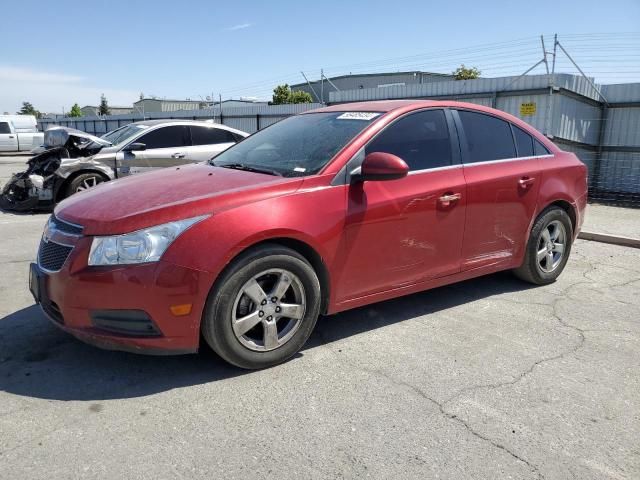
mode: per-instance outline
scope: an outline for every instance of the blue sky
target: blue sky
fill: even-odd
[[[172,98],[193,98],[221,93],[224,98],[247,96],[266,98],[276,84],[301,82],[300,69],[315,79],[323,66],[330,75],[361,71],[420,69],[447,72],[462,62],[478,66],[486,76],[520,73],[541,56],[538,35],[558,33],[570,52],[595,78],[606,83],[640,81],[640,0],[583,1],[439,1],[348,1],[326,0],[322,2],[278,1],[261,2],[167,1],[68,1],[42,2],[25,0],[4,2],[0,22],[4,47],[0,56],[0,112],[17,110],[23,100],[29,100],[40,110],[58,112],[76,102],[95,105],[104,91],[111,104],[131,104],[141,94]],[[559,60],[559,69],[572,68],[566,59]]]

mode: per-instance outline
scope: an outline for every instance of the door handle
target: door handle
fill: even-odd
[[[518,183],[520,187],[527,188],[532,185],[535,181],[535,178],[531,177],[521,177],[523,178],[519,179]]]
[[[7,138],[12,139],[15,137],[13,135],[8,135],[10,136]]]
[[[442,206],[447,207],[451,205],[451,203],[457,202],[461,197],[461,193],[447,193],[443,195],[438,199]]]
[[[185,157],[185,154],[183,153],[175,153],[170,156],[175,159],[180,159]]]

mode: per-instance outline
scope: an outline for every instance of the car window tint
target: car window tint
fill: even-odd
[[[517,157],[529,157],[534,155],[533,138],[527,133],[518,127],[512,124],[516,144],[517,152]]]
[[[236,141],[232,133],[223,129],[212,127],[190,126],[191,132],[192,143],[194,146],[199,145],[205,145],[227,143],[235,143]]]
[[[380,133],[365,149],[366,154],[374,152],[384,152],[393,154],[404,160],[412,171],[451,165],[452,160],[451,145],[448,128],[444,112],[440,110],[428,110],[408,115],[393,123]]]
[[[11,133],[11,129],[10,128],[8,122],[0,122],[0,134],[6,134]]]
[[[186,146],[188,131],[187,126],[177,125],[179,126],[168,126],[159,128],[148,133],[139,138],[136,142],[143,143],[146,145],[146,149],[167,148]]]
[[[516,157],[515,147],[509,123],[492,116],[474,112],[466,111],[459,111],[460,119],[462,123],[467,144],[468,158],[464,160],[467,163],[473,163],[511,158]]]
[[[534,139],[534,153],[536,156],[539,155],[549,155],[550,153],[548,149],[541,143],[537,140]]]

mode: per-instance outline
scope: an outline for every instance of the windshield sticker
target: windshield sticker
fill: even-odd
[[[358,120],[369,121],[381,115],[381,113],[369,112],[346,112],[336,117],[339,120]]]
[[[294,170],[296,172],[305,172],[306,170],[306,168],[302,167],[295,167]]]

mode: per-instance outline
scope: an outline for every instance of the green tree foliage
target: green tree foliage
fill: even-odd
[[[463,64],[455,70],[452,74],[454,75],[455,80],[461,80],[476,79],[480,77],[481,73],[479,69],[475,67],[467,67]]]
[[[307,92],[299,90],[295,91],[292,91],[290,95],[289,94],[289,99],[288,103],[296,104],[303,103],[312,103],[312,99],[311,95]]]
[[[102,93],[99,108],[99,112],[98,110],[99,115],[110,115],[110,111],[107,100],[104,94],[103,95]]]
[[[33,115],[37,118],[41,118],[42,114],[37,110],[34,107],[30,102],[24,101],[21,110],[16,114],[29,115]]]
[[[78,104],[76,102],[71,108],[71,109],[68,115],[70,117],[82,117],[83,115],[81,110]]]
[[[271,104],[276,105],[284,104],[303,103],[312,103],[312,98],[310,94],[306,92],[302,91],[292,91],[287,83],[283,85],[278,85],[273,91],[273,95]]]

